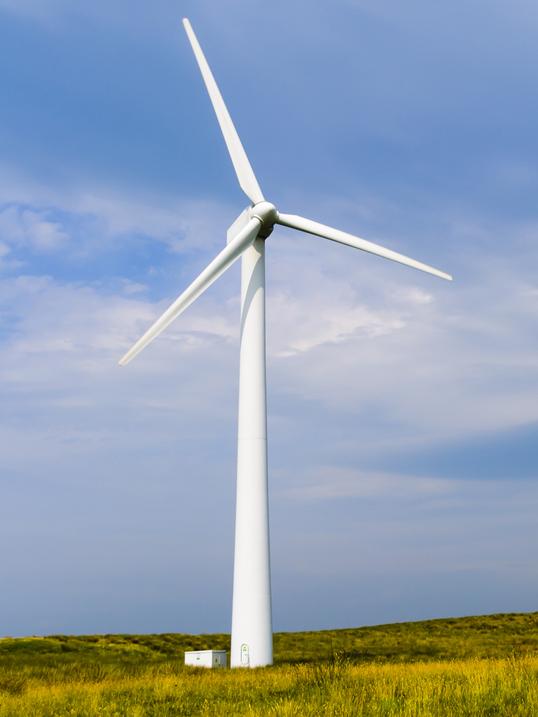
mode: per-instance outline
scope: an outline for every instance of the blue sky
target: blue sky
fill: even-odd
[[[239,269],[234,267],[127,369],[117,368],[118,358],[224,244],[226,229],[245,204],[181,24],[183,15],[192,21],[266,195],[281,208],[348,230],[455,274],[452,285],[347,248],[278,228],[268,242],[268,349],[271,529],[275,630],[316,629],[452,615],[537,609],[538,263],[538,103],[534,80],[538,57],[538,11],[534,2],[330,2],[170,2],[0,0],[2,110],[0,117],[0,395],[1,414],[0,533],[1,554],[0,635],[72,632],[226,631],[230,628],[238,358]]]

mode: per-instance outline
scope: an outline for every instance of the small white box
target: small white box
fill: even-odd
[[[209,668],[223,668],[227,667],[227,654],[225,650],[203,650],[199,651],[185,651],[185,665]]]

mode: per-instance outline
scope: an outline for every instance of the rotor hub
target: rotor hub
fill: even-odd
[[[270,235],[274,226],[278,219],[278,213],[276,208],[271,202],[261,201],[250,208],[250,218],[257,218],[261,223],[261,227],[258,236],[264,239]]]

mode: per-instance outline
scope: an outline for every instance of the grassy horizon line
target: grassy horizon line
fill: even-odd
[[[340,632],[350,630],[362,630],[384,628],[396,626],[452,622],[466,620],[475,620],[485,618],[499,618],[519,616],[538,616],[538,611],[508,612],[497,612],[445,617],[440,617],[412,620],[400,620],[392,622],[355,625],[347,627],[292,630],[282,630],[274,631],[273,635],[306,634],[316,633]],[[178,635],[195,636],[230,635],[230,632],[194,632],[165,631],[161,632],[113,632],[79,633],[72,632],[62,633],[11,635],[0,635],[0,640],[11,639],[22,639],[56,637],[81,637],[125,635],[168,635],[173,634]]]
[[[278,632],[274,633],[275,663],[313,662],[341,658],[356,662],[415,661],[478,658],[502,658],[518,655],[538,654],[538,612],[523,613],[497,613],[486,615],[444,618],[347,628]],[[130,662],[179,658],[185,650],[230,649],[230,633],[104,633],[91,635],[57,634],[43,636],[7,637],[0,638],[0,661],[23,657],[44,660],[48,657],[62,660],[79,659],[120,660]]]

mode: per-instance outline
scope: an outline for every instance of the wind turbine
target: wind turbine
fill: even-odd
[[[358,237],[297,215],[280,213],[274,205],[265,199],[208,64],[189,21],[184,19],[183,24],[207,89],[241,188],[251,203],[237,218],[228,231],[226,246],[119,361],[120,365],[126,365],[223,274],[241,256],[241,321],[236,509],[231,656],[231,667],[258,667],[272,664],[272,633],[268,501],[266,394],[265,299],[265,243],[276,223],[377,255],[450,281],[451,276],[430,266]]]

